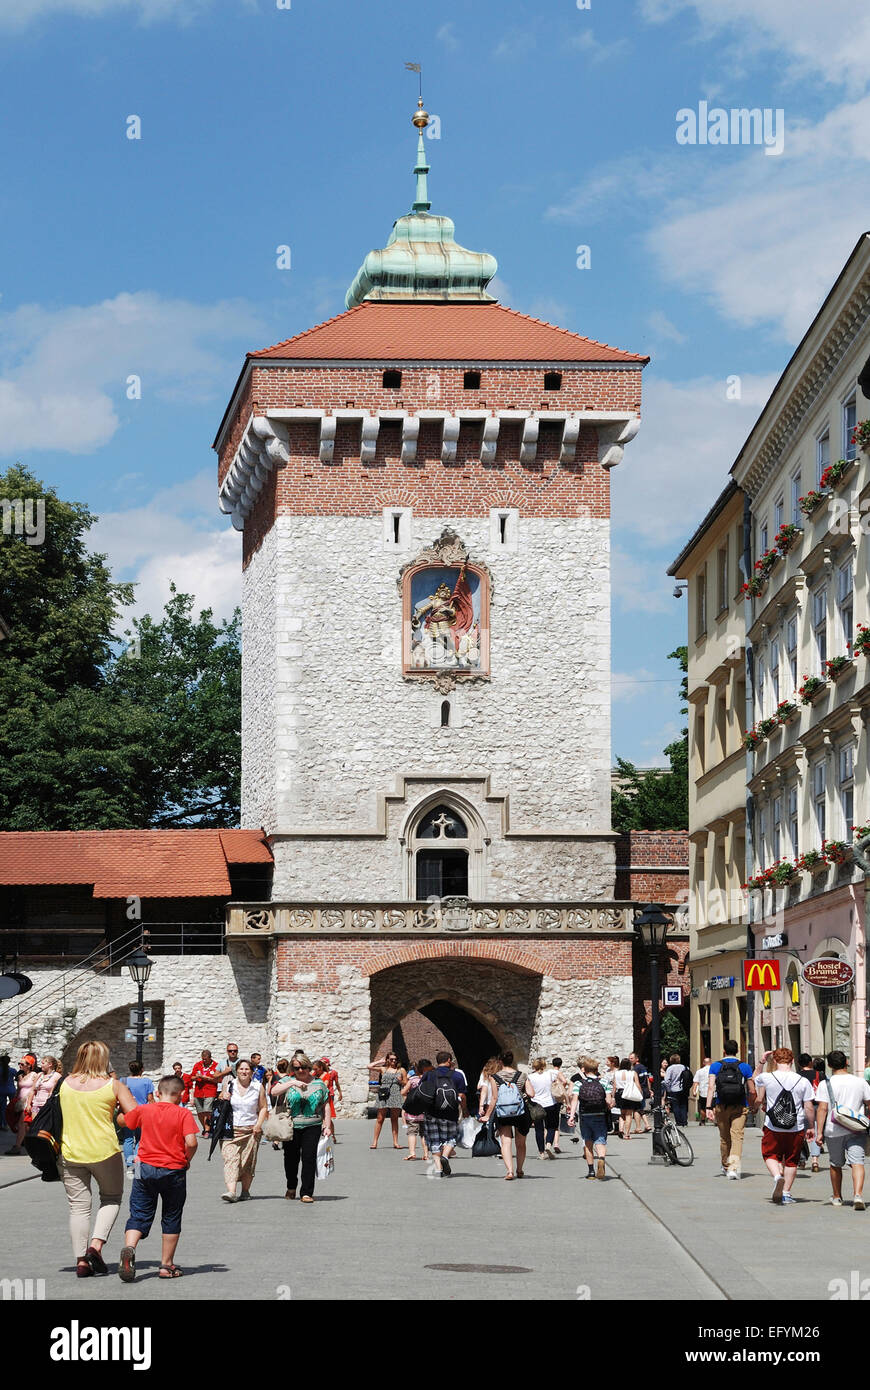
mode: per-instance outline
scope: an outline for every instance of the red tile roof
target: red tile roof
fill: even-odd
[[[270,862],[272,857],[262,831],[243,830],[187,829],[179,830],[118,830],[51,832],[0,832],[0,885],[93,885],[93,898],[139,897],[146,898],[230,896],[231,888],[227,865]]]
[[[278,344],[248,354],[248,359],[423,360],[573,362],[645,363],[649,358],[605,345],[497,304],[427,303],[397,303],[368,301]]]

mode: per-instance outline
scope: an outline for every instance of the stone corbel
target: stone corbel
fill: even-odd
[[[320,423],[319,456],[321,463],[328,465],[334,463],[334,447],[337,424],[335,416],[323,416]]]
[[[524,421],[520,455],[520,463],[527,465],[534,464],[536,459],[539,431],[539,422],[537,416],[530,416]]]
[[[461,422],[459,416],[445,415],[443,422],[441,457],[442,463],[446,465],[454,465],[456,458],[457,444]]]
[[[401,462],[407,465],[412,465],[416,463],[420,421],[417,416],[406,415],[403,420],[402,427]]]
[[[379,416],[364,416],[362,422],[360,454],[360,463],[366,465],[374,464],[380,423]]]
[[[624,452],[624,448],[636,435],[640,426],[639,417],[635,416],[623,424],[618,423],[613,426],[599,426],[599,462],[603,468],[608,469],[616,466],[621,462]]]
[[[490,464],[495,463],[499,433],[500,421],[498,416],[490,416],[484,420],[483,434],[480,452],[480,464]]]
[[[578,416],[569,416],[565,419],[559,461],[561,465],[566,466],[574,463],[580,427],[580,420]]]
[[[289,433],[286,425],[279,422],[270,420],[263,416],[257,416],[252,419],[252,431],[262,442],[271,465],[282,464],[286,465],[289,461]]]

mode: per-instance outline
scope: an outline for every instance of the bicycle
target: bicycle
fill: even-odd
[[[694,1160],[694,1152],[690,1142],[684,1131],[678,1127],[669,1107],[665,1104],[661,1109],[662,1119],[662,1125],[659,1131],[662,1147],[669,1162],[673,1165],[688,1167],[692,1165]]]

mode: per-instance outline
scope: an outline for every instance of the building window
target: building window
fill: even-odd
[[[780,700],[779,659],[779,642],[775,641],[771,643],[770,652],[770,676],[773,699],[773,705],[774,711]]]
[[[755,700],[756,720],[764,718],[765,688],[766,669],[764,658],[758,658],[755,670]]]
[[[756,837],[755,856],[756,864],[759,868],[764,865],[766,861],[767,823],[767,817],[766,810],[759,809],[756,819],[756,824],[757,832]]]
[[[774,503],[774,516],[773,520],[774,536],[778,533],[784,522],[784,499],[781,495]]]
[[[843,459],[854,460],[857,455],[857,446],[852,440],[852,435],[857,422],[856,409],[856,396],[854,392],[843,404]]]
[[[837,593],[842,632],[844,642],[847,646],[851,644],[853,633],[853,575],[852,564],[851,560],[838,569],[837,582]]]
[[[769,543],[769,536],[767,519],[759,525],[759,556],[767,552]]]
[[[706,719],[704,711],[696,706],[695,717],[695,747],[698,770],[701,774],[705,771],[706,756]]]
[[[706,633],[706,569],[699,572],[696,581],[696,638],[700,640]]]
[[[851,842],[854,825],[854,745],[850,743],[839,750],[839,793],[845,841]]]
[[[562,373],[555,371],[549,371],[544,374],[544,391],[557,391],[561,389],[562,383]]]
[[[799,506],[799,499],[801,495],[801,471],[799,467],[798,469],[791,477],[791,519],[794,524],[802,525],[803,514]]]
[[[773,805],[773,849],[774,861],[778,861],[781,857],[782,853],[782,801],[781,797],[775,797]]]
[[[383,372],[382,381],[382,387],[390,389],[397,389],[401,387],[402,375],[401,371],[391,369]]]
[[[789,834],[792,854],[796,857],[799,852],[799,828],[798,805],[798,790],[796,786],[789,789],[788,794],[788,812]]]
[[[717,557],[717,610],[720,614],[727,609],[729,600],[728,587],[728,549],[727,545],[719,549]]]
[[[826,835],[826,766],[824,761],[819,761],[812,768],[812,779],[813,805],[817,832],[823,843]]]
[[[829,432],[827,430],[817,439],[816,454],[816,483],[818,484],[825,470],[830,465],[830,439]]]
[[[786,628],[786,649],[793,688],[797,689],[797,663],[798,627],[797,616],[788,620]]]
[[[450,703],[448,699],[441,702],[440,719],[440,727],[448,727],[450,722]]]
[[[478,371],[465,371],[463,378],[463,388],[469,390],[475,390],[480,388],[481,384],[481,373]]]
[[[825,663],[827,659],[827,590],[825,586],[813,593],[813,628],[817,652],[819,673],[826,676]]]

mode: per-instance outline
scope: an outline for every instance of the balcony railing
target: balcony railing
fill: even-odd
[[[230,903],[227,909],[227,937],[251,939],[312,934],[358,934],[380,936],[433,935],[448,933],[534,935],[565,934],[633,933],[633,917],[642,905],[631,902],[517,902],[499,903],[471,901],[461,898],[445,898],[435,902],[398,902],[314,903],[310,902]],[[677,932],[685,929],[677,920],[674,925]]]

